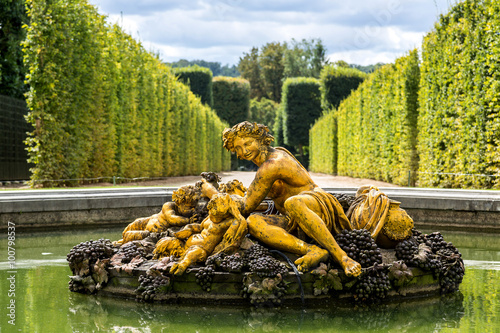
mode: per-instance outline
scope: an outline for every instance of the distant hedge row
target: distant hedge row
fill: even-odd
[[[340,102],[344,99],[363,82],[367,75],[367,74],[356,69],[345,67],[340,67],[333,65],[323,67],[320,76],[322,99],[322,106],[324,110],[330,110],[333,108],[338,108]]]
[[[300,155],[303,163],[307,165],[308,161],[303,157],[305,156],[304,147],[309,145],[309,130],[311,125],[321,114],[321,97],[319,80],[312,78],[299,77],[301,78],[287,78],[283,84],[281,104],[275,119],[274,132],[277,144],[290,146]]]
[[[95,8],[83,0],[27,1],[31,22],[25,44],[25,60],[29,70],[28,77],[29,89],[27,101],[30,110],[28,119],[35,129],[27,139],[30,161],[35,163],[31,180],[53,186],[50,180],[88,178],[114,175],[126,177],[167,176],[194,174],[207,170],[217,171],[229,168],[230,155],[221,148],[221,132],[226,126],[209,107],[205,106],[189,90],[186,86],[177,81],[174,74],[155,56],[145,51],[143,47],[115,25],[109,26]],[[77,181],[67,181],[68,186]]]
[[[250,95],[250,85],[247,80],[239,78],[225,77],[220,76],[214,78],[212,83],[213,95],[213,108],[221,119],[231,125],[231,126],[249,119]]]
[[[404,57],[399,58],[395,64],[385,65],[368,77],[350,96],[340,103],[339,108],[328,113],[318,120],[311,130],[312,170],[335,173],[356,177],[363,177],[383,180],[398,184],[408,184],[408,170],[417,171],[416,136],[418,105],[417,101],[419,78],[418,55],[416,49]],[[338,142],[334,139],[337,132]]]
[[[179,80],[189,86],[191,91],[197,96],[201,98],[202,103],[207,105],[211,107],[213,106],[213,98],[212,81],[213,75],[210,69],[196,65],[187,67],[174,68],[174,72],[178,77]]]
[[[331,174],[337,174],[337,159],[338,155],[337,128],[337,115],[336,110],[331,110],[330,112],[326,113],[316,121],[310,132],[310,141],[309,145],[310,149],[309,154],[309,169],[313,172],[319,172]]]
[[[324,172],[332,174],[337,174],[337,159],[338,155],[337,138],[337,118],[336,109],[343,100],[364,81],[368,75],[356,69],[330,65],[323,68],[320,77],[321,104],[324,111],[324,115],[316,121],[310,132],[309,168],[314,172]]]
[[[419,182],[421,186],[500,188],[500,2],[493,0],[478,0],[474,1],[464,1],[455,5],[447,15],[441,17],[434,29],[424,39],[422,50],[422,74],[420,96],[419,143],[420,164],[419,171]],[[469,174],[477,174],[473,178]],[[462,174],[457,176],[449,173]],[[493,178],[488,175],[498,175]]]

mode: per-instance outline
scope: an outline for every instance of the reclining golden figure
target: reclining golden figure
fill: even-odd
[[[351,216],[358,216],[358,221],[353,225],[334,196],[327,193],[316,185],[305,168],[286,149],[279,147],[271,147],[270,143],[274,140],[266,126],[245,121],[225,130],[223,134],[224,148],[236,153],[239,158],[254,162],[258,167],[255,177],[244,196],[239,201],[239,209],[246,218],[250,234],[262,242],[273,248],[293,253],[302,256],[295,261],[299,270],[305,272],[327,259],[329,255],[340,265],[348,276],[358,276],[361,272],[361,265],[353,260],[338,246],[333,235],[345,229],[349,230],[365,226],[373,228],[372,236],[377,239],[383,225],[388,216],[389,202],[372,187],[368,192],[370,199],[374,196],[383,200],[365,200],[368,196],[364,192],[359,195],[358,209],[351,212]],[[251,214],[266,197],[271,198],[281,215],[267,215]],[[216,188],[204,180],[202,187],[203,194],[209,198],[218,193]],[[302,239],[301,234],[305,234],[320,246],[307,243]],[[405,231],[410,227],[408,222]],[[371,222],[365,223],[368,218]]]
[[[173,226],[183,226],[187,224],[196,222],[198,217],[194,212],[199,200],[201,197],[201,191],[192,185],[187,185],[181,187],[172,193],[172,202],[167,202],[162,206],[162,210],[158,213],[148,217],[138,218],[124,229],[121,240],[114,243],[119,244],[123,244],[135,240],[141,240],[145,238],[152,232],[160,233]]]
[[[170,273],[180,275],[191,265],[198,262],[204,262],[209,255],[224,252],[229,254],[239,249],[242,239],[247,233],[247,224],[245,219],[240,213],[238,209],[238,204],[233,200],[229,194],[223,193],[214,195],[207,206],[209,215],[202,223],[189,224],[185,226],[179,231],[174,234],[175,237],[165,237],[159,240],[154,251],[155,257],[160,258],[172,255],[181,259],[170,268]]]

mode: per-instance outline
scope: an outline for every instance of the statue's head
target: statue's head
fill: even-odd
[[[212,198],[208,203],[207,207],[209,214],[211,220],[216,223],[221,221],[228,216],[229,208],[230,210],[231,200],[232,200],[229,194],[225,193],[220,193],[213,196]]]
[[[201,190],[196,187],[192,185],[186,185],[181,187],[174,191],[173,190],[172,199],[177,206],[180,214],[184,216],[190,216],[194,211],[196,207],[201,196]]]
[[[226,149],[232,152],[235,152],[240,159],[243,159],[253,161],[262,153],[266,152],[274,137],[269,134],[269,130],[267,126],[260,124],[245,121],[238,124],[229,129],[225,129],[223,133],[223,144]]]
[[[252,138],[258,141],[263,145],[268,146],[274,141],[274,137],[269,133],[269,128],[264,125],[245,121],[235,125],[231,128],[226,128],[223,132],[223,147],[232,152],[236,151],[235,150],[234,141],[238,138]]]

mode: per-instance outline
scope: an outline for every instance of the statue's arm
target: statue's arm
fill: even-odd
[[[163,215],[162,217],[167,221],[169,226],[183,226],[191,222],[193,222],[192,219],[178,215],[177,214],[174,207],[175,203],[171,202],[167,202],[169,203],[165,204],[162,210]]]
[[[244,204],[241,211],[244,216],[247,216],[251,213],[260,205],[267,195],[271,189],[273,184],[279,177],[279,172],[273,165],[269,164],[263,164],[258,170],[254,179],[249,187],[247,192],[243,200]]]

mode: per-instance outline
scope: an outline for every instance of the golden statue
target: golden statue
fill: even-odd
[[[169,228],[175,226],[183,226],[187,224],[196,222],[198,217],[194,212],[201,197],[201,191],[193,185],[187,185],[181,187],[172,193],[172,202],[168,202],[163,205],[160,212],[151,216],[137,219],[126,227],[122,234],[122,240],[115,242],[115,244],[123,244],[135,240],[141,240],[147,237],[150,233],[155,232],[160,233],[165,231]]]
[[[180,275],[191,265],[198,262],[204,262],[209,255],[224,252],[229,254],[239,249],[241,242],[247,231],[247,224],[245,219],[241,214],[236,203],[229,194],[223,193],[214,195],[207,205],[209,216],[201,223],[188,224],[179,231],[174,234],[175,237],[165,237],[159,240],[154,251],[155,257],[160,258],[172,255],[181,259],[170,268],[170,273]]]
[[[378,218],[387,218],[389,205],[382,207],[378,201],[359,196],[358,211],[351,212],[351,216],[361,216],[357,224],[353,226],[335,197],[321,189],[314,183],[306,169],[286,149],[279,147],[271,147],[270,143],[274,140],[266,126],[245,121],[223,131],[224,148],[236,153],[239,158],[254,162],[258,167],[255,177],[244,196],[239,201],[239,210],[243,216],[247,217],[248,230],[255,238],[273,248],[297,254],[302,256],[294,262],[300,271],[306,272],[331,256],[343,269],[347,276],[358,276],[361,272],[360,264],[348,257],[335,241],[333,235],[345,229],[350,230],[364,223],[364,219],[372,218],[372,225],[383,225],[385,221],[373,222]],[[273,200],[277,209],[283,215],[270,215],[252,214],[266,197]],[[209,198],[218,193],[217,188],[203,179],[202,193]],[[319,246],[306,243],[304,235],[316,242]],[[373,235],[376,239],[381,228],[375,228]]]

